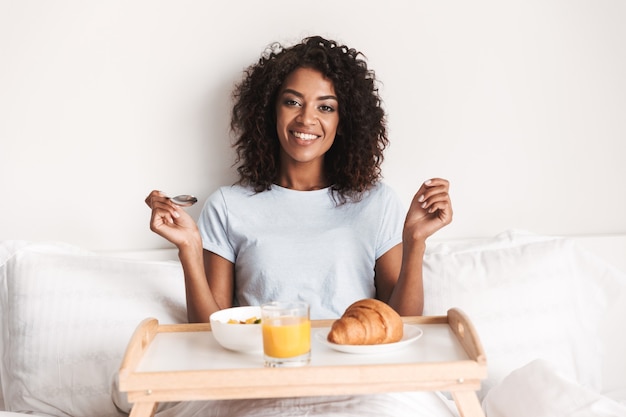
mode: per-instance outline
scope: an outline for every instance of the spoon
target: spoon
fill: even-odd
[[[198,201],[198,199],[192,195],[178,195],[174,197],[169,197],[170,200],[175,204],[179,206],[186,207],[192,206],[194,204]]]

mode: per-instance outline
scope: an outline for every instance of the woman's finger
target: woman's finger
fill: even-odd
[[[150,208],[153,208],[153,205],[154,201],[161,200],[165,201],[167,198],[163,192],[156,190],[152,190],[149,195],[146,197],[145,202]]]

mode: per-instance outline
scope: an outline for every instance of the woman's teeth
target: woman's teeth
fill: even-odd
[[[317,138],[319,136],[312,134],[308,134],[306,133],[296,132],[294,130],[293,135],[296,137],[302,140],[312,140]]]

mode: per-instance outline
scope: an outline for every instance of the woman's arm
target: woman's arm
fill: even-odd
[[[179,256],[184,273],[188,320],[190,322],[208,322],[210,315],[214,312],[232,305],[234,274],[234,265],[225,259],[203,249],[201,237],[196,224],[186,211],[173,203],[159,191],[152,191],[146,199],[146,203],[152,210],[150,225],[152,231],[168,240],[178,248]]]
[[[394,247],[378,259],[375,265],[377,297],[391,305],[401,316],[416,315],[421,315],[423,311],[424,300],[423,287],[423,259],[425,251],[427,238],[452,221],[452,208],[449,193],[449,184],[447,180],[436,178],[427,181],[421,186],[412,201],[405,220],[403,232],[403,243]]]

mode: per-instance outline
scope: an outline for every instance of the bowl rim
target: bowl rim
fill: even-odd
[[[231,312],[237,310],[241,312],[247,310],[251,310],[258,311],[258,316],[260,319],[261,310],[261,306],[238,306],[236,307],[232,307],[216,311],[210,315],[209,320],[212,323],[216,322],[223,324],[227,324],[230,326],[235,326],[239,325],[244,326],[254,326],[254,323],[247,324],[235,323],[226,323],[229,318],[238,319],[237,317],[224,317],[218,318],[218,316],[227,315],[229,311]],[[255,324],[260,326],[260,323]]]

